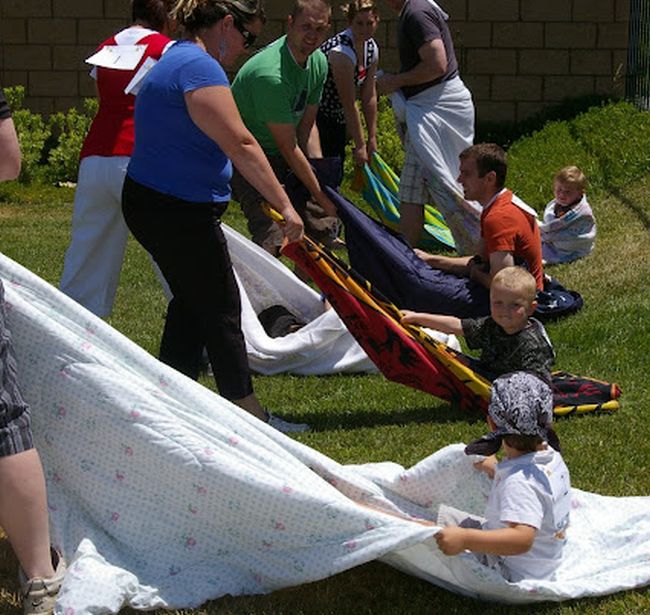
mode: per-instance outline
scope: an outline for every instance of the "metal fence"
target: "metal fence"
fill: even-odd
[[[629,42],[627,60],[626,91],[626,98],[641,108],[650,110],[650,0],[630,0]]]

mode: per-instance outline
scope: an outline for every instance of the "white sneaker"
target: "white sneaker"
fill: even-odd
[[[65,562],[61,556],[53,551],[53,555],[58,558],[53,576],[49,578],[44,578],[36,577],[31,579],[27,579],[22,569],[19,569],[19,579],[23,601],[24,615],[48,615],[53,613],[56,600],[59,590],[63,582],[66,570]]]
[[[293,423],[285,420],[267,411],[267,423],[272,427],[283,433],[302,433],[310,430],[310,425],[303,423]]]

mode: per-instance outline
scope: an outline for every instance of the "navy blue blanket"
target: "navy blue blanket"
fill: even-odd
[[[335,203],[345,228],[345,239],[352,268],[367,280],[400,309],[405,309],[457,316],[461,318],[482,316],[489,314],[489,295],[487,289],[471,280],[433,269],[418,257],[402,237],[371,218],[333,190],[327,190],[328,195]]]
[[[340,179],[340,165],[331,164],[335,159],[310,160],[323,188],[334,203],[345,228],[345,238],[351,267],[398,308],[454,316],[461,318],[485,316],[489,314],[489,290],[470,279],[433,269],[418,257],[402,236],[368,216],[330,186],[338,186]],[[555,280],[547,280],[544,291],[538,293],[538,308],[535,313],[535,317],[545,321],[575,312],[582,307],[582,297],[576,291],[569,291]],[[291,174],[284,185],[293,203],[309,198],[309,194],[296,177]]]

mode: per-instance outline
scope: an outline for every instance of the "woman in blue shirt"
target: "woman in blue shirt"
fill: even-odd
[[[308,426],[289,424],[265,412],[254,394],[240,322],[240,298],[220,220],[229,202],[232,165],[285,217],[284,233],[289,242],[302,238],[303,226],[256,140],[244,126],[232,96],[223,66],[230,66],[260,33],[265,19],[260,0],[179,0],[171,14],[185,29],[186,39],[175,44],[150,71],[137,97],[135,112],[135,144],[123,192],[123,212],[131,232],[157,262],[174,294],[168,308],[159,359],[194,379],[198,378],[202,349],[206,348],[220,394],[259,418],[285,431],[302,431]]]

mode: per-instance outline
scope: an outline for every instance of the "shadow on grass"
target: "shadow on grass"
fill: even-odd
[[[633,213],[642,225],[645,230],[650,230],[650,216],[639,204],[628,197],[617,187],[610,184],[605,186],[606,190],[629,210]]]
[[[479,412],[466,412],[444,403],[434,406],[423,406],[405,409],[369,410],[359,408],[342,412],[338,411],[323,413],[309,413],[301,415],[301,419],[311,424],[314,430],[318,431],[335,430],[350,430],[383,426],[401,426],[411,424],[437,424],[442,425],[463,422],[472,424],[485,421],[483,414]]]
[[[300,586],[277,591],[265,596],[226,597],[206,604],[201,608],[201,613],[225,615],[339,615],[353,612],[357,615],[372,615],[398,613],[402,615],[416,615],[444,613],[455,614],[479,612],[483,615],[518,615],[522,612],[551,615],[559,613],[572,613],[578,604],[588,613],[644,613],[641,603],[635,604],[635,598],[648,592],[643,589],[615,595],[556,603],[543,603],[520,605],[508,605],[491,603],[454,594],[427,582],[401,572],[381,562],[375,561],[323,580]]]
[[[569,122],[569,131],[572,136],[596,162],[600,173],[602,190],[603,189],[614,197],[630,211],[635,215],[645,230],[650,230],[650,215],[639,203],[634,201],[625,195],[607,165],[604,157],[588,142],[583,137],[576,127],[575,123]]]
[[[546,107],[539,112],[519,122],[478,122],[476,129],[475,143],[484,142],[493,142],[497,143],[506,149],[516,141],[541,130],[550,122],[570,120],[594,107],[600,107],[618,100],[610,96],[594,94],[567,98],[557,104]]]

